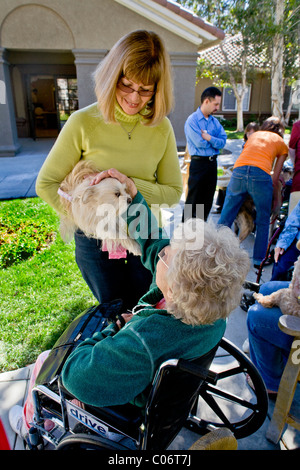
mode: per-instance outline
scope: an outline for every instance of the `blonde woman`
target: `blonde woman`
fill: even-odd
[[[37,194],[58,211],[62,211],[57,192],[60,183],[80,159],[93,161],[100,172],[112,167],[132,178],[149,205],[162,203],[170,205],[179,203],[182,192],[182,182],[174,133],[167,115],[172,109],[173,101],[171,71],[169,57],[161,40],[156,33],[145,31],[134,31],[119,40],[99,65],[94,75],[97,102],[72,114],[60,134],[54,146],[50,152],[38,176],[36,187]],[[125,308],[132,308],[140,296],[147,291],[150,281],[149,273],[141,264],[140,258],[127,253],[126,259],[109,259],[108,252],[101,252],[101,241],[85,237],[81,231],[75,232],[76,260],[83,276],[97,300],[103,302],[118,298],[123,298]]]

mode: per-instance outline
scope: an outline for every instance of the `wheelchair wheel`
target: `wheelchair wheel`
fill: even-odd
[[[212,371],[217,372],[218,376],[217,384],[212,385],[211,383],[205,382],[200,390],[199,399],[191,412],[187,422],[186,427],[191,430],[200,434],[204,434],[209,430],[214,428],[225,427],[229,428],[237,439],[251,435],[259,429],[265,420],[268,410],[268,397],[265,385],[260,375],[255,367],[248,357],[228,340],[223,338],[211,367]],[[246,379],[247,374],[251,380],[251,387],[247,384]]]
[[[91,435],[84,433],[78,433],[67,436],[60,441],[55,450],[102,450],[129,450],[117,442],[111,441],[95,435]]]

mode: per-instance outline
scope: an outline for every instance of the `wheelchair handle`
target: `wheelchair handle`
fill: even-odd
[[[210,383],[215,385],[217,383],[218,379],[218,374],[208,369],[197,364],[192,363],[191,361],[187,361],[182,359],[180,359],[177,366],[181,371],[190,373]]]

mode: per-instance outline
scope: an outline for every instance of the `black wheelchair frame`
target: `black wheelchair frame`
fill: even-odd
[[[130,404],[103,408],[97,408],[86,405],[82,408],[71,401],[75,398],[61,385],[60,376],[56,375],[47,385],[37,384],[32,391],[35,412],[26,445],[30,449],[42,449],[46,440],[56,450],[94,449],[99,450],[142,450],[161,451],[168,448],[182,428],[187,428],[201,435],[220,427],[229,428],[237,439],[248,436],[260,428],[266,418],[268,409],[268,397],[264,383],[260,375],[248,357],[228,340],[223,338],[217,347],[204,356],[193,360],[173,359],[164,362],[159,368],[149,389],[148,401],[144,412],[139,408]],[[243,378],[243,385],[237,387],[237,393],[226,390],[226,379],[233,380],[241,374]],[[221,371],[219,365],[215,371],[215,364],[221,356],[230,360]],[[45,420],[51,420],[54,427],[49,432],[45,428]],[[246,384],[245,375],[249,375],[253,385],[253,389]],[[203,408],[207,408],[212,417],[202,416]],[[250,396],[250,398],[239,397],[241,390]],[[232,408],[240,408],[235,417],[232,413]]]

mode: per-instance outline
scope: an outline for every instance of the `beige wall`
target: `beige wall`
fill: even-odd
[[[261,73],[257,75],[255,82],[251,86],[251,90],[249,111],[243,113],[245,118],[246,119],[254,115],[263,116],[271,114],[271,86],[269,76]],[[200,101],[201,95],[205,88],[215,85],[210,79],[203,78],[196,84],[194,110],[200,105]],[[229,111],[223,111],[221,106],[219,113],[218,114],[224,115],[224,117],[235,117],[236,113]],[[222,87],[218,87],[221,91],[222,91]]]
[[[22,88],[20,84],[20,74],[25,73],[24,63],[28,65],[27,74],[30,66],[35,65],[37,69],[41,70],[41,63],[45,67],[50,56],[43,53],[52,52],[63,54],[59,58],[55,53],[53,57],[57,64],[64,65],[71,65],[69,61],[71,56],[75,65],[78,82],[79,106],[81,107],[95,101],[91,76],[98,63],[117,40],[130,31],[137,29],[146,29],[155,31],[162,37],[171,56],[174,75],[175,108],[170,116],[175,132],[178,145],[184,145],[184,123],[187,117],[193,110],[195,88],[194,87],[197,46],[172,32],[112,0],[43,0],[35,4],[27,0],[0,0],[0,46],[6,51],[9,62],[12,66],[18,66],[18,70],[13,75],[13,86],[15,93],[15,106],[17,114],[22,113],[23,104],[18,101],[22,95]],[[30,54],[34,54],[33,58],[30,64]],[[181,90],[184,83],[184,94]],[[64,57],[66,52],[69,58]]]
[[[196,46],[112,0],[44,0],[35,5],[25,0],[0,0],[0,45],[5,48],[12,49],[68,50],[74,48],[109,49],[122,36],[132,30],[141,28],[153,29],[162,36],[169,51],[190,52],[198,50]]]

